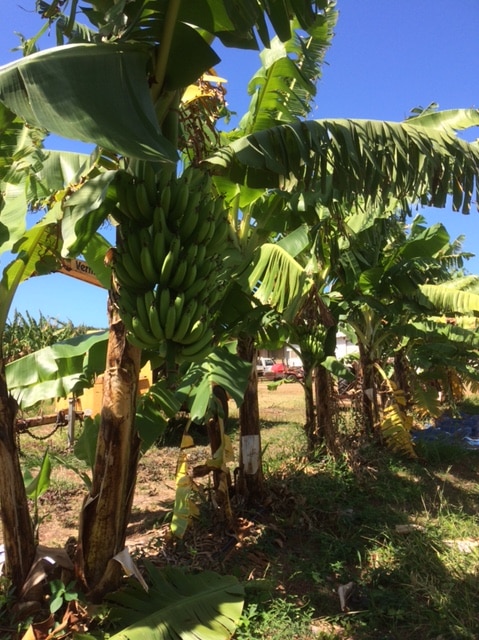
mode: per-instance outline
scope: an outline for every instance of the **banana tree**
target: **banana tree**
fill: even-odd
[[[293,2],[280,5],[251,0],[234,13],[219,0],[214,3],[159,2],[154,8],[142,2],[130,3],[90,2],[95,10],[87,13],[96,27],[90,44],[70,45],[31,56],[0,71],[0,100],[25,119],[57,133],[112,149],[124,157],[156,162],[172,171],[177,160],[176,136],[177,104],[183,89],[219,59],[208,43],[216,35],[228,46],[256,46],[255,28],[264,44],[270,43],[265,14],[283,41],[291,37],[290,15],[296,15],[302,30],[315,26],[317,3]],[[455,202],[467,210],[476,173],[477,155],[472,146],[443,131],[417,123],[383,123],[332,121],[314,123],[291,121],[235,140],[210,158],[208,166],[230,182],[263,188],[299,186],[300,190],[314,189],[317,199],[327,204],[334,198],[354,200],[354,195],[363,192],[366,198],[408,197],[414,199],[431,196],[436,204],[444,193],[454,190]],[[109,578],[104,570],[124,542],[124,518],[110,518],[99,502],[109,499],[104,491],[89,509],[88,526],[83,527],[82,539],[84,579],[97,597],[115,581],[114,568]],[[89,225],[107,212],[101,209],[114,178],[95,191],[98,207],[78,196],[75,208],[67,206],[70,193],[65,194],[65,219],[85,245]],[[112,334],[119,338],[112,368],[121,391],[134,393],[133,381],[138,359],[136,350],[121,332],[121,318],[111,317]],[[111,448],[110,454],[132,463],[121,468],[136,468],[136,450],[131,403],[127,403],[121,439],[129,453]],[[113,513],[128,503],[134,487],[134,473],[125,478]],[[103,425],[102,438],[119,433],[109,420],[116,412],[106,398]],[[105,538],[105,527],[115,527],[116,533]],[[177,52],[195,51],[192,61]],[[99,476],[113,471],[99,464]],[[121,381],[119,371],[127,369],[131,374]],[[78,78],[88,78],[87,84],[77,83]],[[469,111],[472,122],[477,113]],[[91,557],[91,562],[85,561],[85,553]]]
[[[438,311],[421,293],[423,284],[434,280],[441,289],[447,281],[453,282],[450,265],[461,266],[463,256],[458,251],[458,243],[451,243],[448,233],[441,224],[425,228],[423,217],[417,217],[407,231],[404,222],[395,216],[376,218],[373,225],[369,216],[359,213],[346,220],[350,230],[339,261],[335,291],[341,295],[345,303],[343,317],[356,333],[360,353],[359,360],[359,383],[361,391],[359,395],[365,429],[371,433],[377,430],[382,422],[384,399],[388,397],[388,393],[380,393],[388,360],[395,355],[395,372],[396,384],[404,395],[404,403],[407,408],[410,391],[404,369],[404,331],[409,322],[426,318]]]
[[[311,111],[325,55],[332,41],[337,15],[334,3],[329,3],[306,38],[296,33],[293,38],[285,42],[276,37],[260,56],[261,66],[248,83],[248,92],[251,96],[250,105],[236,129],[222,136],[224,144],[262,130],[267,130],[280,123],[296,122],[306,117]],[[245,278],[257,259],[263,245],[297,230],[296,236],[289,239],[290,250],[296,255],[304,246],[303,216],[295,214],[294,209],[288,207],[288,194],[283,192],[270,192],[263,189],[250,189],[245,185],[230,183],[218,177],[215,182],[233,204],[233,227],[235,231],[235,245],[244,262],[243,285],[250,292],[256,284]],[[264,307],[265,314],[261,323],[254,328],[251,324],[248,331],[242,326],[238,334],[238,354],[251,363],[250,381],[240,411],[240,451],[239,488],[244,498],[252,502],[260,502],[264,494],[258,402],[258,383],[255,364],[256,352],[261,343],[258,331],[269,333],[267,316],[270,308],[267,303]],[[267,341],[271,344],[271,337],[267,334]]]
[[[86,141],[115,152],[126,159],[125,166],[135,174],[133,159],[157,163],[157,171],[174,173],[177,160],[177,107],[183,90],[219,60],[208,42],[217,36],[228,46],[245,47],[257,46],[255,32],[266,45],[270,40],[266,17],[282,39],[289,39],[291,32],[290,17],[296,15],[301,27],[307,30],[316,20],[317,4],[299,0],[279,6],[251,0],[233,13],[224,2],[190,4],[164,0],[153,7],[147,2],[125,3],[91,2],[92,10],[84,12],[94,25],[92,30],[70,28],[74,21],[75,4],[68,24],[68,34],[88,41],[33,54],[0,70],[0,100],[29,123],[70,138]],[[131,344],[113,298],[109,305],[111,339],[107,359],[104,405],[91,498],[85,505],[79,541],[79,573],[91,596],[95,599],[117,583],[120,571],[112,557],[123,548],[127,520],[133,494],[139,447],[133,420],[141,348]],[[64,221],[62,232],[69,234],[64,251],[81,251],[87,243],[90,229],[115,208],[107,199],[114,177],[107,175],[95,183],[87,183],[74,194],[68,189],[63,197]],[[185,51],[195,51],[190,59],[181,54]],[[52,16],[48,6],[45,15]]]
[[[47,160],[43,147],[44,133],[33,127],[28,127],[8,109],[0,104],[0,134],[2,141],[2,153],[0,173],[1,198],[0,203],[0,251],[10,262],[4,270],[0,283],[0,464],[1,471],[0,499],[6,554],[6,570],[18,592],[28,572],[35,553],[35,544],[32,525],[19,460],[15,434],[15,426],[19,399],[14,397],[7,377],[3,355],[3,337],[9,311],[17,288],[24,280],[35,275],[46,273],[53,269],[58,258],[56,250],[58,221],[54,213],[44,218],[35,227],[27,228],[26,213],[29,209],[29,203],[36,203],[35,195],[43,183],[28,181],[29,193],[22,187],[26,177],[32,177]],[[62,166],[71,170],[80,163],[77,154],[70,154],[70,161]],[[9,259],[9,251],[14,254]]]

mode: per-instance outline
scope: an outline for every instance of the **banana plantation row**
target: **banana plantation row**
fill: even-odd
[[[96,602],[120,585],[123,573],[117,557],[124,549],[139,456],[158,437],[158,429],[186,403],[192,419],[208,422],[215,453],[211,465],[217,491],[227,495],[225,462],[228,445],[214,385],[222,386],[238,405],[241,435],[238,488],[249,502],[262,501],[265,489],[262,472],[255,356],[257,349],[299,344],[305,375],[306,432],[310,451],[338,449],[333,382],[352,370],[334,357],[338,329],[353,335],[360,352],[355,368],[358,414],[364,431],[413,456],[410,432],[414,411],[437,412],[438,386],[452,403],[459,384],[478,380],[475,317],[479,309],[478,280],[462,271],[465,255],[440,224],[427,228],[423,217],[410,215],[415,204],[444,207],[451,196],[454,208],[468,213],[476,185],[479,162],[478,148],[458,138],[456,131],[479,124],[478,111],[424,111],[401,123],[345,120],[308,120],[324,55],[332,40],[337,14],[333,3],[296,0],[276,6],[261,0],[248,0],[243,13],[233,14],[224,0],[190,3],[176,1],[119,3],[92,0],[83,16],[88,25],[77,22],[74,2],[71,15],[62,15],[58,3],[42,6],[43,16],[56,26],[61,44],[34,54],[35,40],[25,43],[25,58],[0,69],[2,229],[1,250],[13,254],[0,283],[0,326],[3,334],[17,287],[27,278],[57,271],[63,258],[82,255],[108,293],[109,330],[47,349],[32,368],[25,359],[2,366],[0,380],[0,500],[8,573],[19,595],[34,560],[36,544],[21,472],[14,430],[18,405],[79,392],[104,370],[104,391],[90,488],[82,509],[75,560],[76,578],[89,599]],[[221,118],[228,111],[222,86],[211,71],[220,59],[211,44],[215,41],[236,48],[264,47],[271,50],[252,82],[251,107],[232,132],[221,131]],[[44,149],[46,131],[93,144],[91,155]],[[148,394],[138,400],[138,373],[147,360],[158,375]],[[113,243],[103,234],[106,222],[114,228]]]

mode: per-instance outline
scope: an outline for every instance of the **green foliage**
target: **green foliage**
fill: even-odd
[[[33,521],[34,531],[38,534],[38,527],[40,523],[39,512],[39,498],[50,488],[51,474],[51,459],[48,450],[46,450],[43,457],[39,470],[35,478],[28,467],[23,470],[23,477],[25,485],[25,492],[28,498],[32,500],[33,504],[33,512],[32,517]]]
[[[462,401],[458,404],[458,410],[462,413],[473,415],[479,415],[479,395],[475,394],[467,397]]]
[[[265,638],[269,640],[295,640],[309,637],[313,607],[300,605],[289,593],[286,597],[274,599],[266,603],[251,602],[245,609],[240,620],[234,637],[238,640],[247,640]]]
[[[41,312],[38,319],[34,318],[27,310],[24,316],[19,311],[15,310],[12,319],[7,321],[3,335],[3,354],[7,363],[51,345],[86,333],[88,328],[84,326],[75,327],[71,321],[62,321],[58,319],[44,316]]]
[[[51,593],[51,598],[49,605],[50,612],[53,614],[57,612],[67,603],[74,600],[77,600],[79,596],[74,581],[65,586],[62,580],[55,579],[50,581],[49,585]]]
[[[264,579],[247,583],[245,607],[238,630],[239,638],[261,640],[277,637],[305,639],[312,637],[308,622],[321,629],[331,627],[331,634],[318,637],[353,637],[358,640],[401,638],[416,640],[441,637],[473,640],[477,633],[477,620],[473,603],[479,594],[476,575],[479,568],[477,548],[479,495],[476,488],[478,452],[450,446],[439,453],[435,443],[421,443],[421,461],[406,461],[372,446],[354,445],[356,434],[349,429],[343,456],[337,459],[320,455],[306,466],[301,461],[300,441],[305,452],[306,443],[297,426],[277,422],[262,431],[268,482],[273,500],[274,526],[267,520],[254,549],[256,558],[263,553],[275,561],[266,568]],[[348,612],[341,612],[337,588],[351,581],[357,586]],[[285,614],[290,616],[292,633],[278,631]],[[281,593],[274,589],[280,583]]]
[[[23,408],[32,406],[42,400],[47,400],[57,398],[65,398],[72,392],[80,393],[83,389],[91,386],[94,375],[104,372],[108,332],[104,331],[96,331],[67,340],[39,350],[23,357],[8,364],[6,368],[7,383],[11,392],[17,397],[20,404]]]
[[[145,562],[149,587],[148,593],[136,581],[132,582],[123,590],[111,595],[108,600],[112,602],[111,618],[129,626],[111,636],[111,640],[141,640],[147,637],[156,640],[186,639],[193,637],[203,640],[227,640],[232,637],[243,608],[244,589],[233,576],[221,576],[210,571],[197,574],[187,573],[178,568],[168,567],[160,571],[151,562]]]
[[[349,205],[363,201],[367,203],[386,202],[391,198],[406,199],[438,206],[445,206],[445,194],[454,192],[453,206],[456,210],[469,211],[477,167],[478,149],[455,136],[452,130],[430,129],[412,125],[410,121],[400,123],[336,119],[288,123],[257,132],[234,141],[226,148],[221,149],[208,160],[220,174],[255,188],[279,188],[284,180],[294,178],[294,182],[302,189],[314,189],[319,201],[327,207],[338,197]],[[461,113],[471,126],[479,121],[479,111],[466,109]],[[411,172],[411,157],[421,157],[422,167],[413,176]],[[447,170],[438,175],[434,168],[439,163],[447,166]],[[389,153],[377,153],[387,148]],[[274,165],[269,161],[272,156],[275,160]]]

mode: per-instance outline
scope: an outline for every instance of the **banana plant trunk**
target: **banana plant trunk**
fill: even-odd
[[[264,496],[264,479],[262,465],[262,457],[258,393],[258,380],[256,368],[256,350],[254,339],[249,336],[243,335],[238,338],[237,351],[240,358],[247,362],[252,362],[251,372],[243,401],[239,409],[240,439],[240,451],[239,470],[237,478],[236,489],[248,504],[261,503]]]
[[[19,459],[19,454],[15,436],[15,425],[17,410],[17,404],[14,398],[9,394],[6,379],[4,362],[0,346],[0,509],[6,560],[5,565],[5,575],[11,579],[15,594],[19,594],[32,565],[34,559],[36,546],[33,525],[29,510]]]
[[[337,423],[335,417],[335,405],[332,380],[329,371],[320,365],[316,369],[314,381],[314,396],[316,412],[316,432],[318,436],[318,443],[326,448],[328,453],[335,454],[337,449]]]
[[[103,399],[100,426],[91,489],[84,502],[80,520],[79,538],[76,564],[77,574],[85,589],[88,597],[93,602],[100,601],[104,595],[118,587],[122,577],[122,567],[113,557],[125,548],[126,531],[132,507],[140,449],[140,440],[135,427],[135,414],[140,366],[141,350],[127,342],[125,328],[110,297],[108,305],[109,319],[109,340],[103,386]]]
[[[307,441],[307,447],[309,456],[314,452],[316,445],[315,429],[316,427],[316,407],[314,397],[314,381],[315,369],[306,351],[301,351],[304,375],[304,380],[303,385],[305,401],[305,422],[304,429]]]
[[[379,415],[378,394],[374,363],[369,356],[367,349],[359,341],[359,371],[358,373],[359,385],[361,392],[358,396],[359,405],[357,408],[362,417],[364,429],[368,435],[374,435],[376,427],[378,426],[380,419]]]
[[[412,405],[411,398],[411,387],[408,372],[409,374],[409,366],[406,354],[404,349],[401,349],[394,354],[394,371],[395,381],[398,388],[404,392],[406,403],[406,409],[410,410]]]
[[[308,358],[303,355],[304,379],[305,410],[306,420],[304,428],[307,441],[307,448],[309,457],[317,452],[319,448],[325,448],[328,453],[335,454],[337,443],[337,434],[331,376],[325,367],[308,365]]]

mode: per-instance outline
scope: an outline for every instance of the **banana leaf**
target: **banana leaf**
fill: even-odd
[[[108,332],[104,331],[85,335],[42,349],[10,363],[6,367],[7,384],[12,394],[17,397],[23,408],[31,406],[40,401],[60,397],[66,397],[72,392],[80,393],[82,389],[90,386],[93,375],[104,372]]]
[[[214,399],[212,388],[213,383],[222,387],[238,406],[242,403],[252,363],[247,363],[241,360],[237,355],[232,353],[226,347],[216,347],[208,357],[201,363],[190,366],[187,372],[182,376],[177,391],[177,397],[189,407],[190,417],[193,422],[201,423],[208,415],[209,408]]]
[[[148,50],[139,46],[122,46],[110,44],[74,44],[54,48],[33,54],[0,68],[0,101],[29,124],[67,138],[94,144],[127,156],[166,162],[175,162],[177,158],[176,149],[162,134],[156,117],[147,79]]]
[[[419,285],[420,294],[426,298],[429,302],[442,312],[461,313],[479,316],[479,294],[465,291],[443,284],[436,285],[432,284]]]
[[[42,222],[37,224],[22,235],[13,248],[17,255],[4,269],[0,283],[0,331],[5,325],[11,304],[16,291],[21,282],[35,275],[50,273],[57,270],[59,265],[56,255],[57,236],[55,232],[56,226],[45,218]]]
[[[398,123],[367,120],[336,119],[289,123],[245,136],[220,149],[207,160],[214,172],[240,184],[246,184],[252,188],[280,188],[287,182],[295,181],[300,188],[314,190],[319,200],[326,206],[336,201],[352,204],[363,198],[367,203],[390,198],[406,199],[440,207],[445,207],[445,195],[453,194],[453,209],[468,213],[477,182],[479,161],[479,146],[456,137],[451,127],[444,129],[417,126],[407,121]],[[466,110],[474,123],[479,118],[475,110]]]
[[[112,618],[130,625],[111,636],[110,640],[226,640],[232,638],[242,612],[244,597],[244,589],[234,576],[222,576],[213,572],[207,571],[196,574],[189,574],[176,567],[168,567],[160,571],[146,560],[147,580],[151,585],[147,593],[137,582],[132,580],[126,589],[111,595],[108,599],[113,605],[111,612]]]

